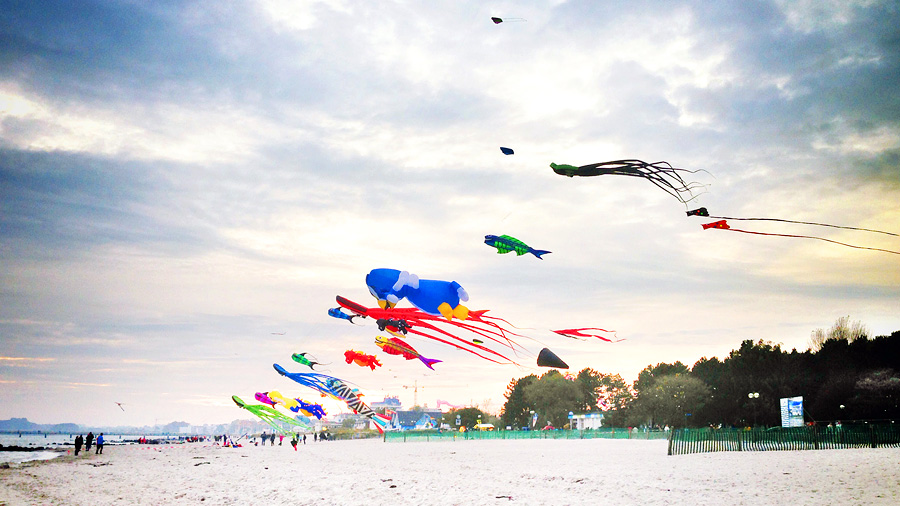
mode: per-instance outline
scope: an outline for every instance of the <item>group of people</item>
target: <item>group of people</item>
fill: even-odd
[[[84,447],[86,452],[90,452],[92,444],[96,446],[95,454],[102,454],[104,443],[104,436],[101,432],[99,436],[98,435],[95,442],[93,433],[89,431],[86,438],[79,434],[75,439],[74,444],[74,455],[78,455],[84,445]]]

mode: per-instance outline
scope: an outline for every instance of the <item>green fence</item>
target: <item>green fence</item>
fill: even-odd
[[[865,424],[857,426],[833,427],[814,426],[790,428],[752,429],[679,429],[672,431],[668,443],[668,455],[679,455],[703,452],[726,451],[763,451],[855,448],[900,447],[900,427],[894,424],[876,425]]]
[[[552,430],[516,431],[510,430],[488,431],[469,431],[465,432],[425,430],[397,431],[384,432],[384,442],[446,441],[472,440],[533,439],[595,439],[599,438],[612,439],[667,439],[667,433],[662,431],[644,431],[639,429],[631,430],[623,429],[562,430]]]

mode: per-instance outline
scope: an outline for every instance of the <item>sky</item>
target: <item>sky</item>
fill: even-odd
[[[900,232],[900,7],[894,1],[679,1],[373,2],[331,1],[0,1],[0,415],[38,422],[136,426],[180,420],[203,425],[250,417],[230,400],[270,389],[316,401],[316,394],[274,373],[273,362],[300,373],[290,354],[306,351],[328,364],[323,369],[358,386],[370,403],[395,394],[405,404],[435,406],[438,400],[498,412],[510,380],[547,371],[534,365],[536,352],[548,346],[576,372],[586,367],[633,381],[647,365],[725,356],[748,338],[806,351],[811,332],[846,316],[866,324],[872,337],[900,330],[900,255],[814,240],[701,229],[710,219],[686,216],[685,211],[704,205],[713,216],[777,218]],[[495,364],[428,339],[408,339],[424,356],[443,360],[435,369],[380,352],[373,322],[355,325],[327,316],[337,294],[372,307],[364,276],[381,267],[411,271],[422,279],[457,280],[469,293],[469,309],[486,309],[522,329],[520,366]],[[644,179],[612,175],[571,179],[552,173],[550,162],[580,165],[620,159],[666,161],[703,186],[685,205]],[[864,247],[900,251],[900,237],[870,232],[764,221],[728,222],[734,229],[818,237]],[[483,242],[486,234],[509,234],[550,255],[501,255]],[[593,326],[613,330],[621,342],[567,339],[549,330]],[[348,348],[376,355],[385,366],[373,371],[342,360]],[[524,19],[494,25],[490,16]]]

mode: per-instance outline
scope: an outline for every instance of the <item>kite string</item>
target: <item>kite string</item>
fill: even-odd
[[[900,237],[900,234],[871,229],[836,225],[812,222],[788,220],[786,219],[764,218],[740,218],[716,216],[708,216],[709,218],[718,219],[749,221],[768,221],[790,223],[811,225],[853,230],[865,231],[884,234],[893,236]]]
[[[885,252],[900,255],[900,251],[895,251],[877,248],[858,246],[840,242],[829,239],[813,236],[800,235],[782,234],[757,232],[731,228],[723,228],[719,230],[727,230],[749,234],[771,236],[798,238],[807,238],[820,240],[853,248]]]

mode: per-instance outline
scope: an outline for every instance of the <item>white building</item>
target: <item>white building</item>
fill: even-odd
[[[570,420],[573,430],[598,429],[602,427],[602,423],[604,416],[602,413],[586,413],[588,414],[570,415]]]

